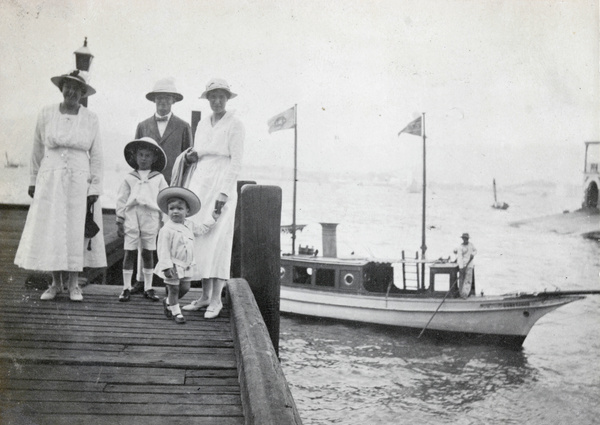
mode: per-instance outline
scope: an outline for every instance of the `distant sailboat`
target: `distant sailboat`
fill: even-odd
[[[6,161],[5,166],[5,168],[17,168],[21,165],[20,164],[13,162],[10,161],[7,152],[5,152]]]
[[[407,180],[406,191],[410,193],[420,193],[422,190],[422,186],[417,180],[413,173],[409,173],[408,177],[407,175]]]
[[[496,185],[495,179],[493,179],[493,187],[494,199],[494,203],[492,206],[492,208],[504,210],[508,209],[509,205],[505,202],[500,202],[497,200]]]
[[[422,188],[421,187],[417,181],[416,179],[413,179],[409,185],[408,184],[407,191],[410,193],[420,193]]]

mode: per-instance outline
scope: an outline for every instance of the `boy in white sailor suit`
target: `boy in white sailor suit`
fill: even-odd
[[[142,270],[144,282],[144,297],[153,301],[159,300],[152,287],[154,264],[154,252],[156,248],[156,240],[162,219],[160,210],[156,201],[158,193],[168,185],[161,171],[165,168],[167,160],[166,155],[160,146],[150,137],[144,137],[128,142],[124,149],[125,159],[134,170],[125,176],[124,180],[119,189],[116,204],[118,235],[124,237],[123,290],[118,300],[124,302],[129,301],[132,288],[131,284],[136,252],[141,244]]]
[[[157,203],[163,213],[168,215],[169,219],[159,231],[157,246],[158,263],[155,268],[154,273],[163,278],[168,292],[168,297],[163,300],[165,316],[172,318],[179,324],[185,323],[185,319],[181,312],[179,304],[179,298],[183,297],[190,289],[192,273],[192,267],[195,263],[194,258],[194,237],[207,233],[214,225],[220,214],[215,209],[205,223],[198,224],[186,218],[197,213],[201,207],[199,198],[191,191],[182,187],[168,187],[158,194]]]

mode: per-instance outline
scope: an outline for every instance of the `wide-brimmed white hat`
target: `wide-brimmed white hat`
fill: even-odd
[[[220,89],[227,91],[229,94],[229,99],[233,98],[237,96],[237,94],[232,92],[229,85],[226,80],[218,78],[213,78],[207,83],[205,91],[201,94],[200,99],[207,99],[207,93],[210,91]]]
[[[188,217],[197,214],[201,208],[201,201],[191,190],[177,186],[171,186],[160,191],[157,197],[157,203],[162,212],[166,214],[168,213],[168,204],[170,200],[176,198],[183,199],[187,204],[189,208],[189,212]]]
[[[126,144],[124,151],[124,155],[127,162],[132,168],[137,169],[138,167],[136,156],[137,151],[140,147],[149,148],[155,151],[156,158],[150,169],[154,171],[163,171],[167,163],[167,158],[164,151],[155,140],[149,137],[141,137],[143,138],[136,139]]]
[[[87,72],[75,69],[69,73],[57,76],[51,78],[51,82],[55,85],[62,91],[62,87],[65,80],[70,80],[74,81],[78,83],[82,86],[82,98],[91,96],[96,93],[94,88],[88,84],[89,76]]]
[[[172,95],[174,98],[174,102],[177,102],[183,100],[183,95],[177,91],[175,87],[175,83],[173,78],[169,77],[157,81],[152,91],[147,94],[146,98],[154,103],[156,95],[163,94]]]

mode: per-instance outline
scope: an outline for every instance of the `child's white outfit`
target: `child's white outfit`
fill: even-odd
[[[181,223],[175,223],[170,220],[160,229],[158,237],[157,250],[158,262],[155,268],[154,273],[164,279],[165,283],[171,285],[179,285],[179,281],[187,281],[191,280],[193,273],[192,267],[195,263],[194,254],[194,237],[199,236],[208,232],[213,227],[216,222],[211,216],[205,223],[199,224],[195,223],[188,219]],[[175,265],[177,272],[177,277],[169,279],[165,277],[164,270],[174,267]]]
[[[162,213],[156,201],[159,191],[169,186],[164,177],[160,172],[148,170],[134,170],[125,176],[124,180],[119,189],[116,204],[117,223],[123,223],[124,231],[124,249],[130,251],[137,250],[140,245],[144,249],[152,251],[156,250],[156,241],[159,230]],[[143,268],[144,290],[152,292],[152,283],[153,269]],[[133,269],[123,269],[123,282],[125,290],[131,290],[131,282],[133,274]],[[155,300],[159,299],[152,293],[151,297]]]
[[[124,223],[124,250],[137,250],[140,242],[143,249],[156,250],[156,239],[160,226],[161,212],[156,201],[158,193],[168,185],[164,177],[160,172],[147,170],[135,170],[126,175],[119,189],[116,204],[116,210],[117,222]]]

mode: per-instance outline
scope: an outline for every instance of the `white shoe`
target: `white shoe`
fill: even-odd
[[[59,286],[55,285],[51,285],[41,296],[40,299],[43,300],[53,300],[60,291]]]
[[[187,311],[197,311],[202,308],[205,307],[209,306],[210,302],[210,300],[206,299],[208,300],[197,299],[189,304],[189,305],[184,306],[180,309]]]
[[[79,286],[77,286],[71,290],[70,293],[70,297],[71,301],[83,301],[83,297],[81,289],[80,290]]]
[[[215,307],[213,306],[209,306],[206,311],[204,317],[204,318],[208,319],[212,319],[218,317],[223,306],[221,305]]]

